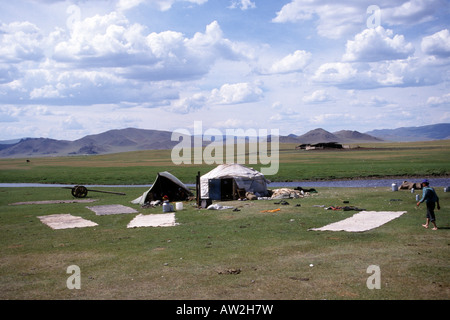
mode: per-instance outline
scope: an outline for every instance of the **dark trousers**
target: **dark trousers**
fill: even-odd
[[[426,216],[430,221],[431,222],[435,221],[435,215],[434,211],[436,204],[435,202],[427,202],[426,205],[427,209],[427,213]]]

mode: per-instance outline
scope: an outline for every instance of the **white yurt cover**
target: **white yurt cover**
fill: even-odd
[[[214,179],[220,179],[233,178],[236,182],[239,188],[243,188],[248,192],[252,192],[260,194],[265,194],[267,191],[267,184],[271,182],[266,179],[262,173],[252,168],[250,168],[240,164],[222,164],[204,175],[200,177],[201,199],[209,199],[209,180]]]

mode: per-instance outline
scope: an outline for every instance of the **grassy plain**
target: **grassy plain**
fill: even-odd
[[[107,188],[103,190],[126,192],[126,196],[90,192],[87,197],[99,200],[92,204],[55,204],[9,205],[14,202],[73,199],[69,190],[60,188],[0,188],[0,299],[221,299],[271,299],[304,300],[331,299],[446,300],[450,298],[449,260],[450,194],[438,189],[442,207],[437,213],[439,230],[423,229],[421,225],[425,219],[425,207],[415,208],[415,196],[407,191],[392,192],[387,186],[380,188],[317,188],[319,192],[300,199],[289,199],[286,206],[277,205],[273,200],[226,202],[241,210],[236,212],[231,210],[215,211],[198,209],[188,202],[183,203],[185,209],[176,213],[177,226],[162,228],[125,228],[136,214],[98,216],[85,207],[93,205],[120,204],[133,207],[143,214],[162,213],[161,208],[145,209],[129,202],[143,193],[147,188]],[[449,175],[450,140],[422,143],[379,144],[356,150],[307,152],[295,150],[292,145],[283,145],[280,151],[280,172],[270,180],[277,181],[412,175]],[[152,184],[157,172],[168,170],[187,183],[192,183],[197,171],[208,172],[212,166],[200,165],[175,166],[170,159],[170,151],[143,151],[134,153],[97,156],[54,158],[8,159],[0,160],[0,182],[24,182],[86,184]],[[319,206],[342,206],[345,200],[350,205],[369,210],[408,211],[404,215],[378,228],[361,233],[308,231],[318,227],[352,216],[356,211],[331,211]],[[98,223],[96,227],[53,230],[39,221],[38,216],[61,213],[70,213]],[[66,268],[75,264],[81,269],[81,289],[68,289],[66,283],[69,276]],[[365,283],[370,275],[366,269],[372,265],[380,266],[382,288],[370,290]],[[260,211],[277,208],[281,211],[270,213]]]
[[[0,299],[225,299],[285,299],[289,300],[342,299],[450,299],[449,260],[450,194],[438,190],[444,208],[437,212],[439,231],[421,228],[425,212],[423,206],[416,210],[414,195],[406,191],[393,192],[387,188],[318,188],[318,193],[299,199],[288,199],[289,205],[279,206],[272,200],[226,202],[240,209],[237,213],[231,210],[215,211],[198,209],[185,201],[183,210],[176,213],[178,226],[170,227],[127,229],[127,225],[136,214],[97,216],[82,204],[9,205],[21,201],[68,199],[70,191],[59,188],[0,188]],[[332,211],[319,206],[341,205],[348,200],[350,205],[371,210],[408,211],[404,215],[374,230],[358,233],[308,231],[353,215],[356,211]],[[38,216],[59,213],[70,213],[98,223],[96,227],[54,230],[40,222]],[[161,208],[144,209],[129,202],[143,192],[146,188],[130,188],[126,196],[103,194],[87,195],[99,200],[92,205],[121,204],[134,207],[143,214],[162,213]],[[68,278],[67,267],[72,265],[79,265],[81,273],[81,289],[68,290],[66,283]],[[380,266],[381,273],[381,288],[370,290],[366,284],[368,277],[367,268],[372,265]],[[260,211],[277,208],[281,210],[274,213],[264,213]],[[112,191],[119,188],[107,188]]]
[[[307,151],[295,150],[295,144],[281,144],[279,152],[279,169],[277,174],[267,177],[272,181],[285,181],[352,178],[394,176],[431,176],[448,175],[450,171],[450,140],[442,140],[427,142],[366,144],[357,149],[333,151]],[[88,184],[105,184],[118,185],[122,184],[137,185],[153,183],[157,172],[168,171],[172,173],[185,183],[195,183],[195,177],[198,171],[203,174],[211,170],[216,165],[197,164],[188,164],[176,165],[171,161],[171,150],[151,150],[144,151],[104,155],[60,157],[30,158],[30,163],[23,159],[0,159],[0,181],[7,183],[20,182],[41,183]],[[258,170],[269,165],[249,164]]]

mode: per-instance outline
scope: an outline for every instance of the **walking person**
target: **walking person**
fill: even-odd
[[[421,226],[428,228],[430,221],[434,226],[431,230],[437,230],[436,220],[434,210],[437,207],[438,210],[440,210],[439,198],[436,192],[433,188],[429,187],[429,181],[425,179],[421,183],[423,190],[423,194],[421,200],[417,201],[417,206],[424,202],[426,202],[427,211],[426,216],[426,223]]]

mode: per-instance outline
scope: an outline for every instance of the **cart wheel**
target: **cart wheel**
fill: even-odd
[[[77,198],[83,198],[87,196],[88,191],[86,187],[82,186],[76,186],[72,188],[72,195]]]

